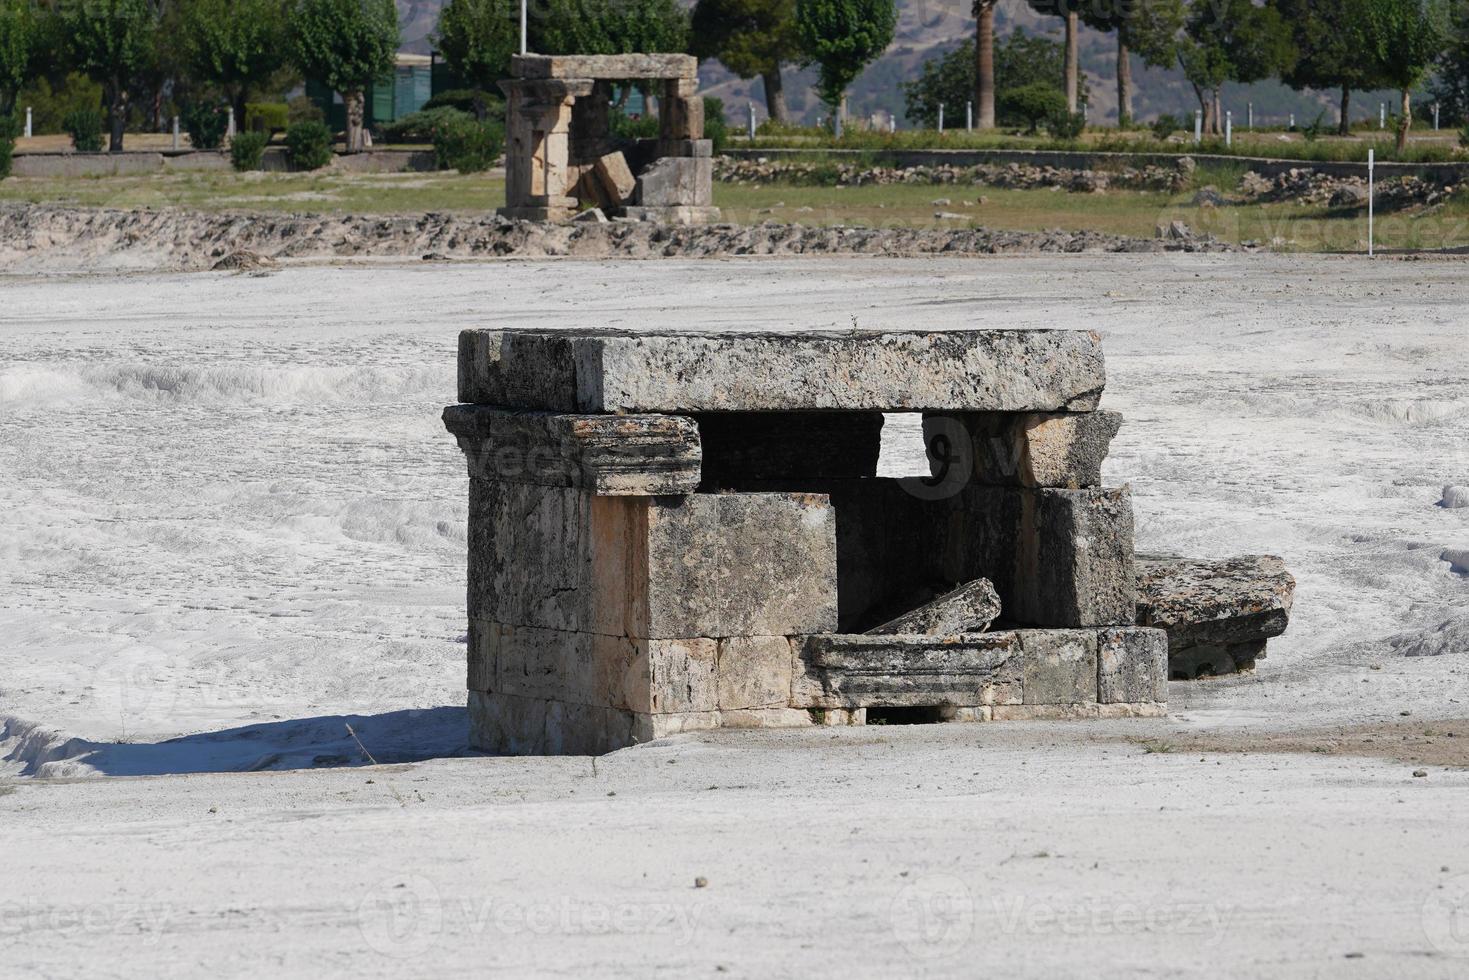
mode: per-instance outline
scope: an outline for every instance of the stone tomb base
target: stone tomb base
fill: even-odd
[[[444,413],[469,462],[468,686],[472,746],[493,753],[598,753],[681,732],[711,729],[912,722],[1157,716],[1165,711],[1168,639],[1163,630],[1134,625],[1136,585],[1129,492],[1100,486],[1100,464],[1120,419],[1096,409],[1104,379],[1095,336],[1069,331],[709,334],[470,331],[461,336],[460,404]],[[934,479],[896,480],[876,476],[883,412],[923,413]],[[922,614],[965,596],[987,597],[978,621]],[[930,633],[883,631],[893,619]]]

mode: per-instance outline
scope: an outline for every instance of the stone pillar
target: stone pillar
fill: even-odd
[[[575,212],[576,198],[572,195],[579,172],[571,167],[570,135],[574,106],[579,93],[591,94],[591,81],[534,80],[528,81],[516,79],[500,83],[507,97],[506,186],[506,205],[499,213],[509,217],[537,220],[564,220]]]

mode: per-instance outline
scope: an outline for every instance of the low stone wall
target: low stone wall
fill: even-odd
[[[170,172],[230,171],[231,165],[228,151],[125,151],[120,153],[24,152],[15,154],[12,176],[36,178],[63,178],[125,176]],[[338,155],[331,166],[332,171],[354,173],[426,172],[436,170],[436,158],[431,150],[375,150],[353,155]],[[284,148],[271,146],[264,154],[262,169],[272,172],[285,172],[290,170]]]
[[[1181,156],[1190,156],[1199,164],[1238,164],[1267,177],[1307,168],[1330,175],[1353,176],[1365,174],[1366,162],[1314,161],[1260,157],[1189,153],[1185,148],[1177,153],[1137,153],[1078,151],[931,149],[860,150],[814,148],[754,149],[727,147],[723,155],[739,159],[827,158],[836,163],[863,161],[889,167],[966,167],[988,164],[1014,163],[1074,169],[1113,169],[1148,167],[1174,168]],[[1378,176],[1417,176],[1436,181],[1459,182],[1469,178],[1469,162],[1431,163],[1403,163],[1378,161],[1376,165]]]

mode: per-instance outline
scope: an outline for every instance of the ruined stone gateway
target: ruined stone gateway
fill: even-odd
[[[459,338],[459,403],[443,413],[469,463],[468,684],[473,746],[500,753],[599,753],[669,734],[710,728],[1159,715],[1166,703],[1168,642],[1164,630],[1135,626],[1136,577],[1129,489],[1100,487],[1100,466],[1121,419],[1097,408],[1106,378],[1099,336],[1089,332],[1000,330],[734,334],[466,330]],[[922,413],[931,476],[887,479],[876,475],[884,413]]]
[[[508,217],[541,221],[566,220],[582,206],[599,208],[606,215],[695,225],[717,219],[719,212],[712,205],[712,143],[704,138],[704,103],[697,93],[697,61],[693,56],[670,54],[595,55],[519,55],[512,57],[512,78],[499,83],[507,98],[506,206],[498,212]],[[609,130],[609,113],[614,84],[649,80],[658,84],[659,137],[616,143]]]

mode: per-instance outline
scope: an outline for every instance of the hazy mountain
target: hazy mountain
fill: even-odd
[[[895,112],[902,120],[902,84],[916,76],[922,63],[954,47],[975,30],[970,0],[899,0],[899,20],[894,43],[853,85],[848,107],[853,116],[864,117],[878,111]],[[1226,106],[1234,112],[1236,125],[1244,127],[1247,103],[1253,102],[1256,121],[1262,124],[1282,124],[1292,112],[1303,126],[1324,110],[1327,121],[1336,120],[1338,93],[1297,93],[1275,82],[1247,86],[1227,85],[1224,91]],[[1143,121],[1165,112],[1190,118],[1198,103],[1178,69],[1149,69],[1133,58],[1134,112]],[[1115,38],[1083,27],[1080,40],[1081,62],[1092,94],[1091,119],[1104,121],[1116,119]],[[716,61],[701,65],[701,82],[706,93],[725,99],[727,116],[743,122],[747,102],[754,101],[759,119],[765,116],[760,81],[740,80]],[[426,54],[442,0],[397,0],[404,50]],[[1016,28],[1061,39],[1064,24],[1059,18],[1039,16],[1024,0],[1001,0],[996,17],[998,35],[1004,36]],[[787,67],[786,85],[789,108],[799,117],[812,122],[822,110],[810,87],[813,72]],[[1393,104],[1391,93],[1373,93],[1353,98],[1353,118],[1375,115],[1380,100]],[[962,126],[964,108],[956,106],[949,118]]]

